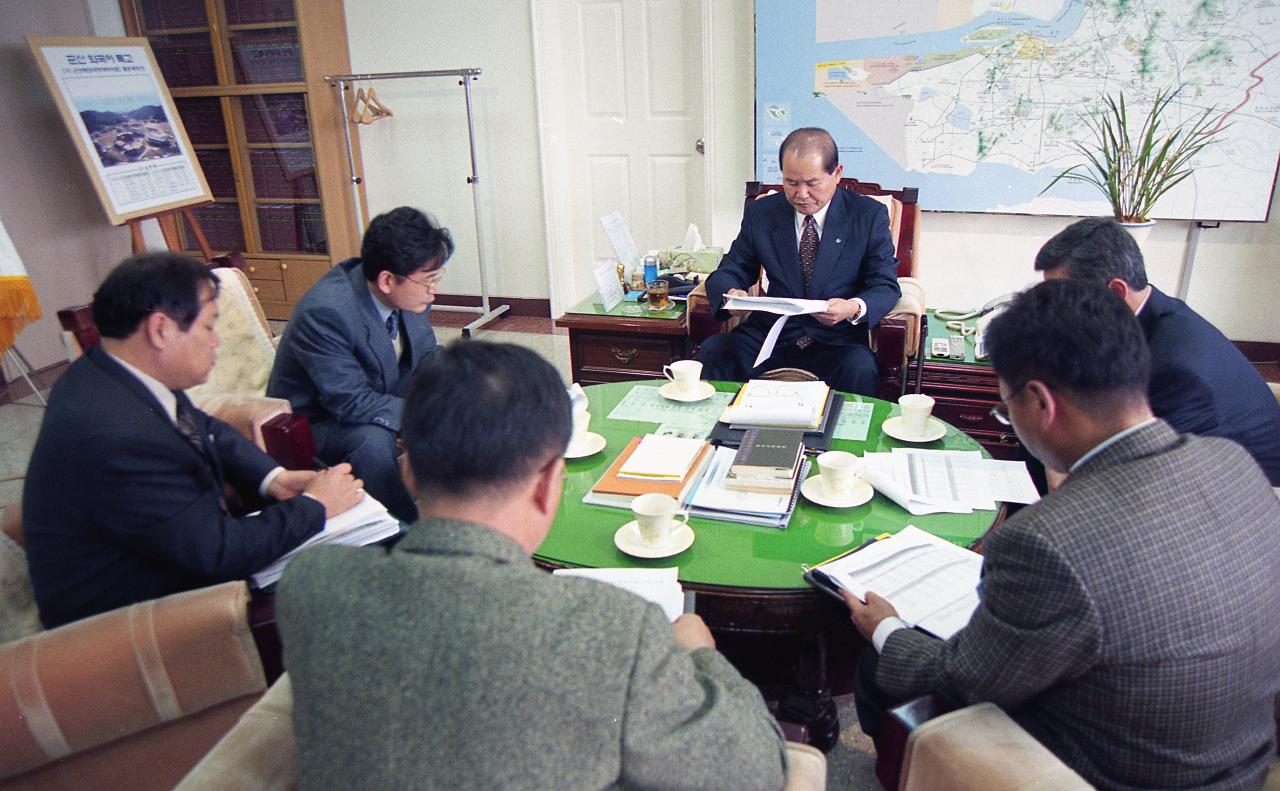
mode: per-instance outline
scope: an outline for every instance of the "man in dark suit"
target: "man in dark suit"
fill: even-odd
[[[51,627],[128,604],[210,584],[248,577],[321,530],[326,517],[348,509],[362,496],[347,464],[322,473],[284,470],[230,426],[197,410],[182,391],[204,381],[214,363],[217,280],[203,263],[168,253],[133,257],[114,269],[94,296],[93,317],[102,340],[69,368],[56,384],[30,460],[23,497],[23,529],[32,583],[43,623]],[[228,512],[223,486],[229,485],[247,502],[280,501],[263,508],[257,516],[241,518]]]
[[[1280,486],[1280,407],[1259,373],[1220,331],[1178,299],[1168,296],[1148,283],[1141,252],[1133,239],[1123,228],[1108,218],[1092,218],[1076,222],[1046,242],[1035,258],[1035,269],[1044,273],[1045,279],[1070,278],[1104,285],[1122,297],[1139,319],[1151,352],[1152,366],[1148,397],[1152,410],[1179,432],[1224,437],[1242,445],[1262,467],[1273,486]]]
[[[266,394],[289,400],[295,412],[309,416],[320,459],[326,463],[350,462],[372,496],[404,523],[416,520],[417,509],[400,479],[396,460],[404,393],[413,372],[436,351],[436,340],[428,316],[445,264],[455,248],[449,233],[417,209],[401,207],[373,218],[363,239],[360,257],[345,260],[320,279],[300,300],[279,343]]]
[[[321,547],[298,556],[285,571],[277,601],[287,666],[292,680],[300,788],[516,789],[587,788],[780,789],[783,783],[783,740],[759,693],[714,648],[714,639],[698,615],[684,615],[670,625],[657,605],[593,580],[551,576],[536,568],[529,557],[553,524],[563,487],[564,453],[571,431],[570,403],[556,369],[532,351],[511,345],[466,340],[443,349],[414,379],[404,407],[405,476],[411,490],[423,493],[423,517],[389,553]]]
[[[707,298],[721,321],[730,314],[721,308],[726,295],[742,295],[766,273],[769,296],[827,300],[827,309],[821,313],[789,318],[772,354],[757,366],[756,358],[779,315],[754,311],[732,332],[707,338],[698,352],[707,379],[742,380],[779,367],[797,367],[809,370],[838,390],[870,395],[877,391],[877,367],[868,343],[868,333],[892,308],[900,296],[887,210],[880,202],[839,187],[842,170],[835,142],[825,130],[804,127],[788,134],[779,149],[784,191],[755,201],[745,209],[740,234],[707,283]]]
[[[959,704],[993,701],[1086,780],[1102,788],[1260,789],[1275,747],[1274,701],[1280,688],[1280,564],[1280,504],[1254,460],[1232,441],[1177,433],[1152,413],[1145,398],[1150,356],[1140,327],[1123,301],[1100,284],[1066,280],[1043,283],[1022,294],[989,327],[986,337],[1002,400],[992,413],[1013,426],[1021,440],[1049,469],[1071,474],[1060,488],[1015,515],[985,538],[981,601],[967,626],[946,642],[904,626],[887,600],[868,592],[866,604],[846,595],[854,623],[879,654],[867,650],[859,669],[855,698],[864,730],[877,736],[884,706],[935,690]]]

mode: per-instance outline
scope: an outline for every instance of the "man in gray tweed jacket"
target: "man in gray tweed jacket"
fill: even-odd
[[[1150,358],[1141,328],[1122,300],[1099,284],[1051,280],[1024,293],[990,326],[987,339],[1003,400],[995,411],[1049,469],[1071,473],[1063,487],[1021,511],[985,539],[981,602],[967,627],[945,642],[905,627],[885,599],[870,593],[865,605],[847,596],[855,625],[877,649],[860,665],[858,701],[863,728],[875,736],[883,706],[936,690],[959,704],[993,701],[1073,769],[1099,788],[1260,789],[1275,746],[1274,706],[1280,679],[1280,505],[1253,457],[1231,440],[1178,434],[1151,413],[1145,397]]]
[[[286,570],[276,602],[295,699],[294,720],[301,788],[573,789],[636,788],[778,789],[783,786],[783,739],[758,692],[718,653],[706,625],[693,614],[669,624],[657,606],[595,581],[553,577],[535,568],[529,557],[550,528],[562,491],[563,455],[571,430],[570,404],[556,371],[534,353],[519,347],[472,341],[451,345],[416,376],[407,396],[402,428],[408,459],[405,477],[411,492],[423,494],[423,517],[391,551],[324,546],[301,554]]]

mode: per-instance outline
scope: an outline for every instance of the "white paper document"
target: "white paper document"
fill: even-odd
[[[742,394],[733,405],[724,410],[720,421],[736,425],[749,426],[773,426],[803,428],[816,428],[820,422],[830,389],[824,382],[787,382],[768,380],[751,380],[745,384]]]
[[[682,614],[684,605],[684,592],[678,581],[678,567],[653,569],[626,568],[560,569],[554,571],[552,575],[590,578],[620,588],[659,605],[669,620],[674,621]]]
[[[617,473],[619,477],[644,479],[681,480],[706,444],[703,440],[677,436],[648,434],[642,440]]]
[[[593,275],[597,285],[597,291],[605,310],[611,310],[622,302],[623,296],[621,284],[618,278],[616,266],[611,262],[605,262],[593,269]]]
[[[826,312],[828,300],[814,300],[761,296],[757,297],[745,296],[727,296],[723,308],[730,310],[761,311],[781,315],[766,335],[754,364],[757,367],[772,355],[787,320],[791,316]]]
[[[629,229],[619,210],[616,210],[600,218],[600,222],[615,251],[618,258],[628,269],[641,264],[639,252]]]
[[[314,535],[305,542],[253,575],[251,579],[255,586],[263,588],[278,581],[289,561],[299,553],[311,547],[322,544],[349,546],[363,546],[394,536],[400,529],[400,524],[378,500],[366,494],[358,504],[338,515],[327,520],[322,531]]]
[[[727,489],[724,484],[737,452],[734,448],[721,446],[715,449],[706,473],[689,499],[689,507],[728,512],[777,516],[784,514],[789,510],[793,495],[791,491],[781,494],[773,494]]]
[[[944,639],[949,638],[967,624],[979,602],[978,588],[983,557],[909,525],[899,533],[822,566],[821,570],[839,585],[865,601],[866,591],[872,591],[890,601],[902,619],[910,625],[920,627]]]
[[[1039,497],[1024,463],[984,459],[978,451],[946,451],[904,448],[896,448],[890,453],[866,453],[864,478],[876,489],[914,515],[933,513],[969,513],[973,510],[994,510],[997,502],[1034,503]]]

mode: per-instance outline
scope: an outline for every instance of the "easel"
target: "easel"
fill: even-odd
[[[167,248],[172,251],[183,250],[179,224],[185,218],[206,263],[213,263],[214,255],[208,241],[194,215],[193,208],[206,204],[206,202],[131,219],[127,221],[130,228],[133,254],[138,254],[145,251],[146,247],[141,225],[143,221],[150,219],[157,220]]]

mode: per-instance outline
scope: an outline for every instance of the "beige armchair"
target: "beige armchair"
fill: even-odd
[[[174,791],[285,791],[296,787],[297,758],[292,729],[292,693],[287,672],[271,688],[261,700],[245,713],[237,724],[177,787]],[[788,768],[784,791],[821,791],[826,788],[826,758],[819,750],[789,741],[786,746]]]
[[[871,333],[871,344],[880,372],[879,398],[894,401],[907,390],[919,393],[927,327],[925,319],[926,304],[923,284],[913,276],[916,271],[921,216],[917,188],[885,189],[878,184],[848,178],[840,180],[840,186],[879,201],[888,209],[891,236],[894,240],[902,298]],[[714,334],[731,330],[739,320],[734,318],[721,322],[714,319],[715,310],[708,302],[704,284],[700,284],[688,295],[687,316],[690,339],[695,346]],[[746,182],[744,205],[781,190],[781,185],[768,185],[757,182]],[[763,280],[750,291],[754,293],[763,292],[767,284]]]

